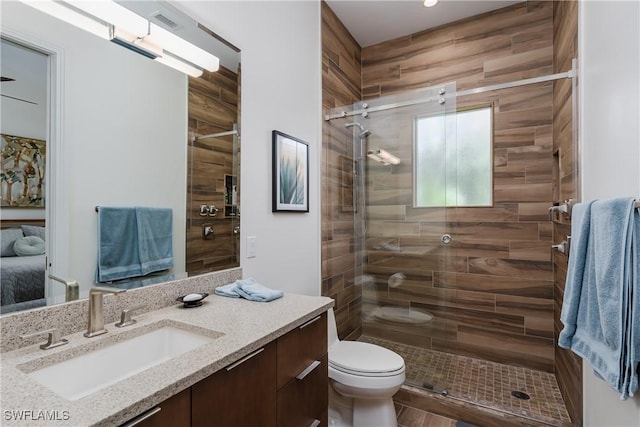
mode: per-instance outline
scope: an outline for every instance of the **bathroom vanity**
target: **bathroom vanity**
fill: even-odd
[[[275,426],[327,425],[327,326],[326,311],[334,302],[329,298],[287,294],[282,298],[266,304],[210,295],[201,307],[187,309],[177,305],[135,316],[138,323],[130,327],[116,328],[110,322],[106,327],[109,333],[93,338],[84,338],[80,332],[65,336],[70,344],[45,351],[34,345],[2,354],[1,366],[3,426],[43,425],[41,420],[32,419],[42,411],[55,417],[45,425],[60,426],[207,426],[214,422],[220,426],[256,425]],[[94,391],[65,398],[34,378],[34,372],[110,348],[136,342],[164,328],[175,329],[181,334],[203,336],[203,342],[192,349],[149,368]],[[108,372],[129,363],[127,356],[115,357],[100,365],[92,364],[87,366]],[[17,416],[22,411],[31,411],[31,420],[18,421]],[[140,346],[130,353],[131,359],[146,351]]]
[[[210,426],[213,419],[216,426],[249,426],[258,424],[262,426],[328,426],[327,329],[327,314],[323,313],[201,381],[150,409],[124,425],[144,427],[166,427]]]

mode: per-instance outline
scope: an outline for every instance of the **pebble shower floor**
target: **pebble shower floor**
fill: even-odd
[[[407,383],[414,384],[428,383],[436,389],[446,389],[450,396],[510,413],[546,422],[552,425],[558,423],[570,423],[570,418],[567,412],[555,378],[553,374],[525,368],[511,366],[493,362],[430,350],[371,337],[363,336],[358,340],[376,344],[389,349],[401,355],[405,359]],[[523,400],[512,396],[511,391],[524,391],[530,396],[530,400]]]

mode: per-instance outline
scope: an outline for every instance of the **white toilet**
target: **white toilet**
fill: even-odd
[[[392,396],[399,390],[405,379],[405,366],[403,358],[394,352],[373,344],[350,341],[339,341],[333,309],[329,309],[328,314],[328,367],[330,383],[329,408],[329,426],[340,427],[397,427],[396,415]]]

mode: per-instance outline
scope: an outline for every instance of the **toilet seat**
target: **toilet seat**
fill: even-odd
[[[396,376],[404,373],[405,367],[403,358],[394,352],[385,348],[375,345],[367,343],[352,341],[340,341],[332,345],[329,351],[329,367],[347,374],[366,377],[387,377]]]

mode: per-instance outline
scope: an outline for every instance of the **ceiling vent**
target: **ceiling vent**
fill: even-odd
[[[171,30],[176,30],[180,28],[180,25],[165,14],[161,11],[158,11],[151,14],[151,19],[162,25],[164,27]]]

